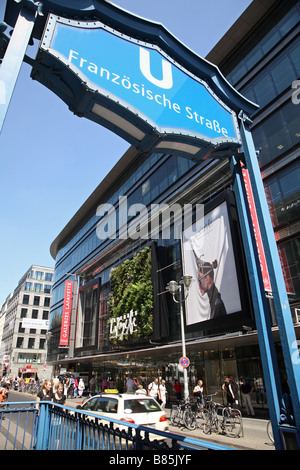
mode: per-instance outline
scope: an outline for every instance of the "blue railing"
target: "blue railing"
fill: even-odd
[[[167,432],[155,430],[150,428],[100,416],[96,414],[48,402],[39,402],[38,410],[35,402],[8,402],[0,406],[0,450],[129,450],[201,450],[205,449],[218,450],[232,450],[232,448]]]

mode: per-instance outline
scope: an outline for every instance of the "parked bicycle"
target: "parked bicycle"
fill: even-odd
[[[214,431],[218,433],[221,432],[225,433],[228,437],[237,437],[241,434],[243,429],[242,424],[242,416],[240,410],[231,407],[226,405],[226,406],[220,404],[212,401],[212,396],[206,398],[206,406],[203,411],[204,418],[203,431],[206,434],[210,434]]]
[[[189,399],[187,400],[180,400],[177,404],[172,406],[170,418],[170,424],[174,426],[183,426],[190,430],[194,430],[196,427],[195,419],[194,418],[194,414],[192,410],[192,405]]]

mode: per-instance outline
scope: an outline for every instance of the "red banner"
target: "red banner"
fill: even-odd
[[[73,286],[73,281],[66,281],[65,284],[64,302],[63,307],[62,321],[61,325],[60,342],[60,346],[68,346],[69,336],[69,331],[71,315],[72,298]]]
[[[261,235],[254,201],[248,170],[242,166],[242,170],[246,191],[252,221],[254,232],[258,253],[260,264],[263,280],[265,291],[272,291],[265,257],[265,255]]]

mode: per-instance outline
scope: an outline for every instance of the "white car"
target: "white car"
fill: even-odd
[[[82,410],[98,414],[102,416],[119,420],[129,423],[148,426],[155,430],[166,431],[168,427],[167,419],[165,413],[155,399],[147,396],[132,394],[114,394],[104,393],[102,394],[93,396],[77,407]],[[151,435],[151,439],[160,439],[160,436]]]

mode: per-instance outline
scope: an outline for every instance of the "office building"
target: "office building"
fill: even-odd
[[[46,347],[50,313],[54,268],[36,265],[32,265],[26,272],[19,282],[13,293],[8,296],[1,309],[0,317],[3,318],[3,327],[1,339],[1,350],[3,369],[2,374],[10,377],[37,378],[42,379],[47,376],[51,375],[49,368],[47,373],[47,351]]]

